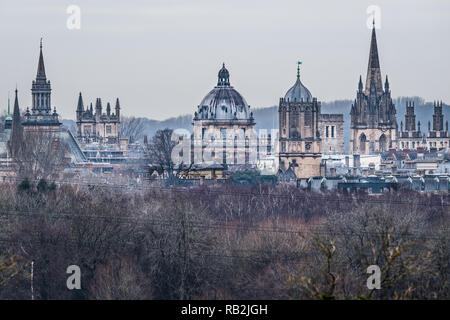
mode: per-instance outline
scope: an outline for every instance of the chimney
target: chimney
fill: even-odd
[[[330,170],[330,176],[334,177],[335,175],[336,177],[336,168],[335,167],[331,167]]]

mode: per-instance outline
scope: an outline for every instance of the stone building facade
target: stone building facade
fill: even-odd
[[[284,97],[280,99],[278,113],[279,111],[279,171],[286,173],[293,172],[297,178],[304,178],[321,175],[322,145],[322,141],[320,131],[320,125],[321,103],[315,98],[313,98],[310,92],[302,83],[300,79],[300,61],[297,70],[297,78],[295,83],[287,92]]]
[[[91,102],[90,107],[84,108],[83,99],[80,91],[76,112],[77,134],[77,138],[80,142],[85,143],[97,142],[111,144],[119,144],[120,140],[120,103],[118,98],[116,99],[115,112],[111,113],[111,107],[108,101],[105,114],[102,111],[102,103],[100,98],[97,98],[95,106],[95,113]]]
[[[65,149],[64,161],[75,163],[85,162],[86,160],[71,132],[62,128],[62,124],[59,120],[59,115],[56,111],[56,107],[51,108],[51,86],[50,82],[46,77],[42,46],[42,40],[41,38],[40,51],[36,79],[32,81],[32,106],[27,108],[25,113],[21,117],[18,99],[18,92],[16,88],[15,93],[15,97],[13,115],[8,117],[10,122],[10,131],[8,144],[9,156],[14,158],[20,155],[24,140],[27,147],[42,147],[39,145],[33,145],[33,143],[38,143],[45,142],[50,140],[56,149],[63,145]],[[34,141],[29,141],[30,138],[39,138]]]
[[[320,134],[322,141],[322,154],[328,155],[331,154],[344,154],[344,118],[342,114],[319,114],[319,126]]]
[[[399,134],[398,141],[398,149],[416,149],[420,147],[426,147],[426,142],[423,135],[421,131],[421,124],[419,120],[416,128],[416,116],[414,110],[414,102],[408,102],[407,100],[406,105],[405,122],[405,126],[403,126],[403,121],[401,121]]]
[[[192,157],[191,162],[196,163],[211,162],[230,165],[255,164],[257,158],[253,158],[251,152],[256,150],[256,146],[250,146],[255,142],[256,134],[254,130],[255,122],[254,118],[249,106],[241,94],[230,85],[230,75],[224,63],[218,74],[218,80],[217,84],[203,99],[194,114],[193,123],[193,140]]]
[[[372,30],[372,34],[367,75],[364,89],[361,76],[360,76],[357,93],[357,97],[351,107],[351,126],[350,149],[353,154],[372,154],[386,151],[391,148],[397,148],[397,131],[396,110],[391,98],[391,93],[387,76],[383,87],[377,45],[375,30],[375,25]]]
[[[429,121],[427,131],[422,133],[420,120],[417,124],[417,129],[416,126],[416,117],[414,111],[414,102],[407,102],[405,117],[405,127],[401,121],[398,143],[398,149],[406,149],[415,150],[418,148],[422,148],[427,150],[431,150],[435,149],[440,150],[450,147],[450,135],[448,131],[448,121],[445,121],[445,128],[444,125],[444,117],[442,111],[442,102],[434,101],[433,124]]]

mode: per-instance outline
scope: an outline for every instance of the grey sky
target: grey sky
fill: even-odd
[[[82,91],[85,103],[94,102],[96,97],[101,97],[104,103],[120,98],[124,114],[161,119],[193,112],[200,101],[216,83],[218,71],[224,61],[229,69],[231,83],[245,98],[253,108],[275,105],[295,80],[297,59],[302,61],[302,81],[319,100],[354,99],[360,73],[365,77],[367,66],[370,37],[370,31],[366,26],[368,5],[375,5],[381,7],[381,29],[376,30],[383,78],[388,74],[393,96],[419,95],[428,100],[439,99],[450,103],[450,0],[423,1],[397,0],[310,1],[188,0],[169,1],[55,0],[0,0],[0,109],[6,109],[8,90],[12,94],[17,82],[21,107],[29,106],[31,101],[31,81],[36,75],[40,37],[44,37],[44,54],[47,76],[52,82],[52,102],[64,118],[74,118],[78,92]],[[81,30],[70,30],[66,28],[67,7],[73,3],[81,7]]]

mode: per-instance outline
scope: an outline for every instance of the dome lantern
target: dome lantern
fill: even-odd
[[[225,63],[223,63],[223,66],[221,70],[219,71],[218,76],[218,81],[217,86],[230,86],[229,75],[229,73],[225,66]]]

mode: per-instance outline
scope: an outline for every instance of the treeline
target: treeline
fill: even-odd
[[[31,299],[32,282],[34,299],[450,299],[449,280],[450,271],[449,210],[450,200],[448,196],[403,192],[376,197],[347,195],[330,192],[318,193],[303,191],[292,187],[263,185],[247,186],[229,185],[183,189],[154,189],[132,192],[120,187],[56,185],[42,181],[37,184],[23,182],[17,185],[2,185],[0,189],[0,299]],[[69,290],[66,286],[68,265],[78,265],[81,271],[81,289]],[[378,265],[381,270],[381,290],[367,289],[368,265]],[[31,262],[33,262],[33,282],[31,278]]]

